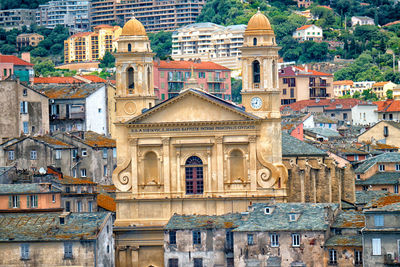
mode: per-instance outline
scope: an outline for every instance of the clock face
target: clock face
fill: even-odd
[[[262,105],[262,101],[261,98],[257,97],[253,97],[251,100],[251,107],[254,109],[260,109]]]

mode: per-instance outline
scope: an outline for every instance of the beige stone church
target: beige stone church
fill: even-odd
[[[143,25],[134,18],[127,22],[119,39],[116,60],[117,75],[115,136],[117,143],[118,165],[113,174],[113,181],[117,189],[117,211],[115,224],[116,252],[116,266],[164,266],[163,251],[163,228],[173,214],[202,214],[213,215],[245,211],[251,203],[270,201],[286,202],[290,194],[301,189],[287,189],[288,185],[304,184],[306,179],[325,179],[326,175],[297,177],[298,181],[288,181],[288,168],[299,168],[293,160],[289,160],[284,164],[282,158],[282,138],[280,122],[280,104],[277,62],[279,48],[276,44],[275,36],[267,17],[258,11],[249,21],[242,50],[243,87],[242,91],[243,107],[216,97],[197,87],[192,78],[178,96],[156,105],[153,81],[153,54]],[[316,188],[312,191],[315,195],[314,201],[324,201],[316,198]],[[338,190],[327,189],[334,193]],[[298,200],[305,201],[306,196]]]

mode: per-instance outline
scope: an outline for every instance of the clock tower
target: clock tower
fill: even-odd
[[[276,44],[275,36],[267,17],[259,11],[250,19],[244,35],[244,43],[242,49],[242,101],[247,111],[262,118],[280,118],[279,108],[280,106],[280,96],[278,86],[278,72],[277,65],[279,56],[278,53],[279,48]]]

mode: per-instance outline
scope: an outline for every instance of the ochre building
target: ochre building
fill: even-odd
[[[116,198],[117,206],[115,228],[117,266],[164,266],[163,243],[164,227],[173,214],[187,214],[219,215],[231,212],[244,212],[252,203],[271,201],[286,202],[288,198],[287,184],[304,184],[301,174],[293,182],[288,181],[288,169],[284,166],[298,166],[294,163],[282,163],[282,138],[280,122],[280,95],[277,65],[279,48],[276,44],[275,36],[268,19],[258,11],[250,20],[244,35],[244,43],[242,48],[243,108],[201,90],[192,75],[179,95],[156,105],[153,76],[153,54],[143,25],[134,18],[126,23],[118,40],[118,51],[116,55],[116,109],[115,134],[117,150],[117,167],[113,174],[113,181],[117,189]],[[294,201],[304,201],[309,198],[300,198]]]

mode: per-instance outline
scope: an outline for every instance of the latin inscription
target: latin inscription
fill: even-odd
[[[133,133],[143,133],[164,132],[184,132],[205,131],[211,131],[242,130],[252,130],[256,129],[256,125],[240,125],[236,126],[211,126],[189,127],[171,127],[149,128],[139,128],[131,129],[130,132]]]

